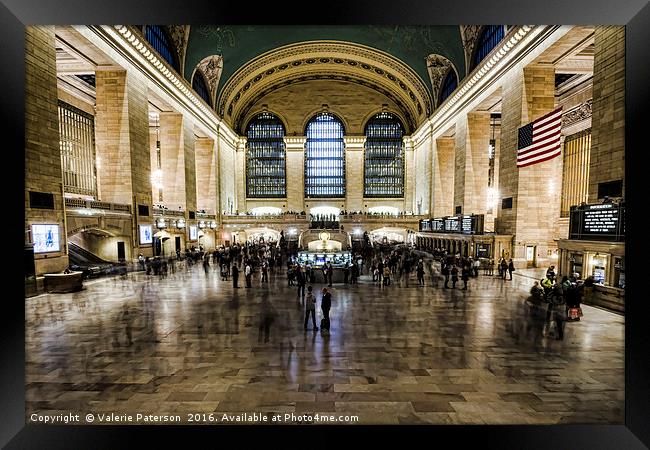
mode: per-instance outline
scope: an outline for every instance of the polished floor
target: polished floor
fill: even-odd
[[[188,413],[214,413],[215,421],[227,413],[284,413],[357,416],[360,424],[502,424],[624,423],[624,317],[585,305],[583,320],[566,324],[564,340],[554,340],[541,320],[537,320],[522,306],[532,279],[516,274],[512,282],[485,276],[470,280],[469,291],[436,288],[430,285],[418,288],[416,280],[384,288],[373,284],[365,275],[358,286],[334,284],[330,335],[303,329],[303,309],[283,275],[271,275],[270,283],[262,285],[257,277],[251,289],[233,289],[231,281],[223,283],[215,270],[206,275],[201,267],[190,270],[181,269],[163,279],[138,273],[127,278],[90,281],[80,293],[43,295],[26,299],[26,412],[44,414],[75,413],[179,414],[183,423],[188,421]],[[271,316],[268,332],[261,326]]]

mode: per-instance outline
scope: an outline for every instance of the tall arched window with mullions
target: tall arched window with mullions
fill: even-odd
[[[212,106],[210,98],[210,93],[207,84],[203,75],[199,70],[196,70],[193,77],[192,82],[192,88],[208,105]]]
[[[155,25],[147,25],[145,28],[145,38],[159,54],[161,56],[178,72],[180,73],[178,59],[170,38],[163,28],[163,27]]]
[[[332,198],[345,196],[345,185],[346,181],[344,143],[344,127],[342,121],[332,114],[328,113],[320,113],[311,119],[306,128],[305,177],[305,197],[323,197]]]
[[[276,116],[268,112],[264,112],[255,116],[249,123],[246,130],[247,142],[246,156],[247,198],[281,198],[286,197],[286,152],[284,139],[285,133],[285,128],[281,120]]]
[[[398,117],[388,112],[380,112],[368,121],[365,130],[366,140],[364,156],[364,197],[404,197],[404,150],[402,138],[404,134],[404,128]]]
[[[505,25],[489,25],[484,27],[477,41],[476,48],[472,62],[471,68],[472,70],[481,63],[481,62],[497,45],[505,36]]]
[[[449,68],[449,69],[441,85],[439,103],[440,104],[454,92],[458,85],[458,80],[455,72],[453,68]]]

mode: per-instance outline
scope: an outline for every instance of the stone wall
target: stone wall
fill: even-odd
[[[37,276],[45,273],[63,271],[68,265],[64,210],[57,102],[56,59],[54,27],[44,26],[27,26],[25,32],[25,139],[25,244],[33,243],[30,225],[40,223],[59,225],[61,251],[55,253],[35,255],[35,269]],[[29,191],[52,194],[54,199],[54,209],[31,208]]]

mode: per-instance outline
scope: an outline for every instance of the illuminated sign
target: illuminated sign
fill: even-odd
[[[189,236],[191,241],[197,240],[198,238],[197,226],[192,225],[190,226],[189,227]]]
[[[623,206],[611,203],[604,204],[584,205],[571,208],[570,217],[570,239],[624,240],[625,231],[624,226],[624,217],[625,207]]]
[[[152,226],[150,225],[139,225],[139,237],[140,245],[151,244],[153,240],[152,237]]]
[[[60,251],[60,243],[59,226],[55,224],[31,224],[32,238],[34,246],[33,251],[36,253],[43,253],[56,252]]]

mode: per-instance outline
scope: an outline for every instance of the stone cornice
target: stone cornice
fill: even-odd
[[[525,25],[520,27],[513,27],[501,42],[484,60],[483,64],[479,65],[462,81],[454,92],[434,113],[427,121],[434,135],[441,133],[452,125],[453,119],[465,108],[478,100],[480,96],[492,89],[499,80],[503,76],[516,64],[544,44],[546,40],[556,33],[564,35],[572,27],[566,26],[531,26]],[[423,139],[428,127],[426,122],[412,135],[416,140]]]
[[[157,53],[142,36],[140,32],[131,27],[119,25],[117,26],[78,26],[74,27],[80,34],[96,45],[103,51],[108,51],[115,57],[122,60],[121,66],[126,70],[129,65],[145,76],[148,81],[163,91],[175,104],[177,111],[192,115],[195,121],[213,136],[221,135],[231,141],[235,141],[238,137],[205,101],[195,94],[190,84],[165,61],[158,57]]]

